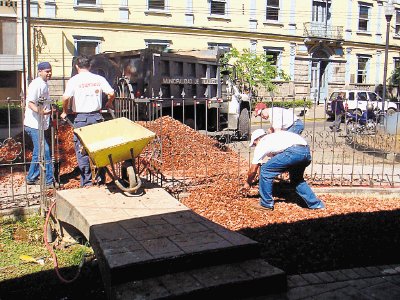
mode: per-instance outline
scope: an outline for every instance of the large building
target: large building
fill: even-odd
[[[288,97],[298,99],[308,98],[322,103],[332,90],[342,87],[375,90],[380,90],[383,82],[387,23],[385,15],[390,4],[386,1],[368,0],[357,1],[352,0],[196,0],[31,0],[24,5],[25,12],[17,15],[25,15],[24,22],[17,22],[17,36],[25,37],[25,49],[31,53],[25,61],[29,79],[35,76],[37,62],[44,60],[50,61],[53,66],[53,90],[56,95],[60,95],[71,72],[72,57],[79,54],[90,54],[155,47],[173,51],[219,47],[246,49],[259,53],[267,52],[275,65],[291,77],[289,82],[276,77],[277,89],[273,94],[265,93],[267,97]],[[388,78],[396,66],[400,65],[400,3],[395,2],[389,32],[388,63]],[[5,33],[3,24],[2,36],[4,45]]]
[[[22,78],[23,64],[22,53],[18,47],[20,45],[18,42],[22,42],[22,38],[18,38],[17,31],[18,26],[17,9],[17,1],[0,1],[0,99],[6,99],[8,96],[12,99],[19,99],[22,88],[21,86]]]

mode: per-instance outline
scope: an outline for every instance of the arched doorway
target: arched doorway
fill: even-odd
[[[318,49],[312,53],[310,73],[311,77],[311,89],[310,98],[314,100],[314,102],[318,104],[323,103],[328,96],[328,81],[329,59],[330,55],[322,49]]]

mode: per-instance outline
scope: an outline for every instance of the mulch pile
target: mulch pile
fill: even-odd
[[[185,191],[185,198],[180,198],[181,202],[197,213],[232,230],[238,231],[262,243],[262,255],[272,264],[283,269],[289,273],[301,273],[378,264],[400,263],[400,197],[367,196],[319,195],[328,208],[315,211],[306,209],[302,200],[295,194],[287,191],[287,182],[277,180],[274,190],[276,195],[275,210],[270,212],[260,211],[252,206],[258,202],[257,186],[247,195],[241,194],[240,189],[246,177],[248,163],[234,151],[222,147],[216,140],[197,132],[185,125],[169,117],[164,117],[151,123],[140,123],[157,134],[157,139],[142,152],[145,159],[151,157],[152,171],[157,170],[168,179],[174,179],[181,184],[180,189]],[[74,188],[79,186],[79,176],[76,172],[76,162],[72,139],[72,129],[67,126],[60,126],[59,134],[61,167],[60,171],[62,180],[68,180],[64,184],[64,188]]]

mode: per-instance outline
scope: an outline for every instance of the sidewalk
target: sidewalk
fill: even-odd
[[[389,265],[370,267],[364,267],[324,272],[295,275],[288,276],[288,288],[287,292],[254,298],[254,300],[285,299],[291,300],[304,299],[382,299],[389,300],[400,299],[400,264]]]

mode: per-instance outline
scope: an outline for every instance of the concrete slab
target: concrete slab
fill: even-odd
[[[131,299],[208,299],[226,299],[230,298],[234,299],[238,299],[255,295],[266,294],[284,290],[286,287],[286,276],[284,272],[270,265],[262,259],[254,259],[243,262],[206,267],[184,272],[180,272],[172,274],[167,274],[152,278],[121,284],[114,287],[111,298],[120,300]]]
[[[109,295],[115,285],[134,280],[142,280],[152,277],[198,269],[203,267],[242,262],[251,259],[258,258],[260,249],[258,243],[238,233],[233,232],[198,215],[182,204],[163,189],[152,185],[143,188],[143,193],[139,195],[126,195],[110,187],[95,187],[80,189],[56,191],[56,202],[55,217],[61,221],[73,225],[88,239],[95,252],[106,289]]]

